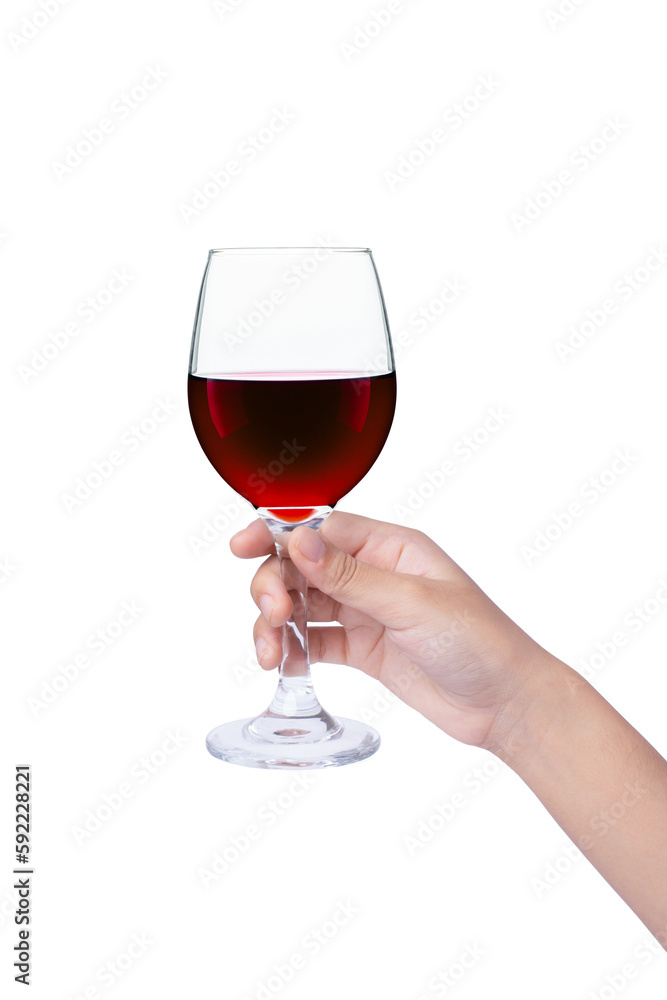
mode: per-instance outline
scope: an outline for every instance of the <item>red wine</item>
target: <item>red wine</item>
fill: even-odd
[[[193,426],[203,450],[222,478],[236,491],[258,508],[310,508],[334,505],[364,477],[380,454],[393,420],[396,396],[395,373],[365,377],[334,373],[334,377],[286,373],[283,379],[272,374],[254,373],[246,377],[228,378],[189,376],[188,397]],[[290,516],[285,510],[279,515],[287,520]]]

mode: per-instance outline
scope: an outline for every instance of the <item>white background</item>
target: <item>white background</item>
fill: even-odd
[[[667,626],[659,580],[667,579],[664,332],[666,265],[639,272],[652,249],[666,247],[664,97],[667,75],[660,4],[581,0],[559,22],[540,1],[407,0],[382,30],[366,24],[386,3],[238,0],[234,6],[154,0],[72,0],[47,18],[28,0],[3,4],[1,269],[5,360],[0,374],[3,438],[0,608],[3,632],[1,977],[12,978],[13,767],[26,761],[33,767],[33,997],[127,997],[428,997],[655,998],[667,980],[666,958],[643,949],[648,931],[585,860],[567,861],[568,840],[519,778],[482,751],[459,745],[401,704],[378,701],[382,690],[357,670],[316,666],[317,691],[329,710],[373,720],[384,741],[376,756],[356,766],[317,772],[298,798],[291,774],[227,766],[206,754],[203,736],[216,723],[258,712],[269,702],[276,676],[247,668],[255,612],[247,588],[254,566],[233,560],[226,542],[253,514],[212,471],[190,428],[184,388],[191,326],[207,250],[215,246],[312,245],[321,238],[374,248],[394,334],[413,334],[397,359],[400,399],[390,440],[372,472],[341,508],[393,521],[462,439],[500,405],[510,419],[405,521],[427,531],[538,641],[580,670],[598,652],[593,679],[600,691],[664,754]],[[288,126],[188,223],[181,207],[271,119],[275,107],[295,116]],[[449,117],[443,142],[401,183],[386,177],[467,97],[469,119]],[[68,513],[63,497],[119,447],[124,463]],[[610,296],[618,309],[564,361],[556,348]],[[142,612],[99,656],[86,643],[133,600]],[[260,835],[206,889],[201,874],[254,823]],[[626,471],[592,503],[580,491],[611,464],[617,448],[634,456]],[[79,163],[56,176],[56,164],[107,116],[114,127]],[[75,830],[128,781],[132,795],[81,844]],[[90,323],[79,303],[104,291],[115,268],[132,279]],[[418,850],[407,847],[458,791],[466,803]],[[167,76],[130,113],[113,111],[152,68]],[[316,953],[309,933],[341,914],[340,902],[357,910]],[[161,399],[175,409],[138,447],[128,443]],[[84,652],[89,664],[36,711],[62,669]],[[466,947],[480,956],[452,989],[428,981],[457,974]],[[297,953],[304,965],[286,985],[266,982]],[[575,501],[583,512],[561,535],[551,521]],[[554,197],[542,185],[566,168],[573,181]],[[436,316],[447,279],[467,289]],[[130,965],[124,957],[135,933],[152,942]],[[621,629],[629,639],[612,657],[596,651]],[[217,536],[195,555],[193,542],[217,516]],[[488,101],[472,100],[480,76],[496,81]],[[647,622],[633,629],[625,615],[648,601]],[[168,757],[159,748],[176,730],[188,739]],[[621,123],[615,141],[598,143],[608,117]],[[425,306],[433,320],[420,332],[409,317]],[[613,286],[636,271],[637,290],[628,296]],[[526,553],[550,523],[546,552]],[[528,224],[517,219],[542,191]]]

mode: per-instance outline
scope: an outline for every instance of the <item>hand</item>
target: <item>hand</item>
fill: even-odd
[[[508,618],[437,544],[417,530],[346,513],[333,512],[317,532],[300,526],[289,537],[289,556],[309,582],[308,604],[310,621],[340,624],[308,628],[311,661],[345,664],[359,668],[376,679],[445,732],[461,742],[494,750],[506,740],[514,700],[528,689],[538,661],[548,669],[549,654]],[[292,612],[292,602],[282,581],[272,536],[262,521],[256,521],[230,539],[231,551],[241,559],[269,555],[252,579],[251,594],[261,613],[254,626],[258,660],[264,669],[273,669],[281,662],[282,626]]]
[[[317,532],[300,526],[289,535],[288,555],[310,584],[308,602],[311,621],[339,624],[308,628],[313,660],[352,665],[369,674],[458,741],[488,749],[508,764],[532,789],[567,834],[667,949],[667,865],[664,848],[667,831],[667,761],[577,672],[547,652],[511,621],[433,541],[419,531],[335,511]],[[289,617],[293,604],[280,578],[273,540],[263,522],[257,521],[231,539],[232,552],[242,558],[270,555],[254,576],[250,592],[262,612],[254,628],[259,662],[266,669],[276,668],[281,658],[281,626]]]

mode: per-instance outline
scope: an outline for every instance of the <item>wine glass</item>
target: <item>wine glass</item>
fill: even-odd
[[[275,694],[267,710],[257,717],[221,724],[207,735],[207,748],[214,756],[232,763],[265,768],[320,767],[346,764],[369,757],[379,747],[379,733],[361,722],[332,717],[319,703],[313,687],[308,654],[307,582],[287,554],[289,533],[300,524],[317,530],[341,498],[365,476],[381,452],[393,421],[396,393],[394,359],[383,297],[373,257],[369,248],[300,247],[211,249],[202,282],[194,326],[188,381],[188,398],[193,427],[205,454],[222,478],[253,506],[271,532],[279,559],[281,576],[293,601],[293,614],[283,629],[283,655]]]

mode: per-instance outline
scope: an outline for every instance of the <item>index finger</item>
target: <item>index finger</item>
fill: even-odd
[[[245,528],[233,535],[229,541],[230,549],[235,556],[246,559],[275,554],[275,545],[269,529],[261,519],[257,519]]]
[[[395,525],[355,514],[338,511],[334,511],[325,521],[322,527],[323,534],[341,549],[354,555],[362,548],[372,534],[380,529],[383,535],[395,534],[405,530]],[[275,548],[270,531],[261,519],[257,519],[245,528],[235,534],[230,540],[230,548],[234,555],[240,558],[255,558],[275,553]]]

